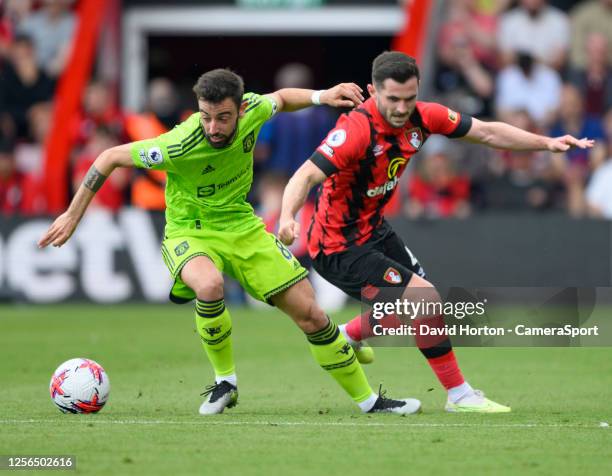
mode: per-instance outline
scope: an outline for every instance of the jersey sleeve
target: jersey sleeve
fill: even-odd
[[[244,111],[245,118],[259,127],[260,127],[277,113],[277,103],[269,96],[260,95],[253,93],[247,93],[243,95],[243,103],[246,103],[246,107]]]
[[[131,157],[135,167],[156,170],[174,170],[174,165],[170,155],[177,148],[176,144],[180,145],[183,138],[178,125],[176,128],[155,138],[133,142],[130,149]]]
[[[353,112],[348,115],[341,116],[338,120],[334,129],[331,130],[310,158],[310,160],[328,176],[329,176],[344,168],[348,167],[352,162],[364,157],[367,149],[370,143],[370,128],[369,123],[365,116],[355,112]]]
[[[444,106],[436,103],[419,102],[417,106],[424,125],[431,133],[444,135],[450,138],[455,138],[464,137],[470,130],[472,123],[472,117],[466,114],[462,114]]]

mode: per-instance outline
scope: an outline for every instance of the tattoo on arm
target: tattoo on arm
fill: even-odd
[[[103,184],[107,177],[99,172],[93,164],[87,173],[87,174],[83,182],[83,185],[94,193],[98,191]]]

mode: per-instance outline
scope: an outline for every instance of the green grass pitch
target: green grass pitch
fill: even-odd
[[[373,386],[383,383],[390,396],[413,396],[423,401],[424,414],[408,417],[389,415],[363,415],[311,358],[305,339],[289,319],[272,308],[261,310],[233,309],[234,341],[240,389],[240,405],[222,415],[207,418],[197,415],[204,386],[213,379],[194,328],[191,306],[141,305],[107,306],[0,306],[0,455],[31,455],[67,454],[77,456],[77,474],[176,474],[297,474],[438,475],[453,474],[612,474],[612,428],[600,427],[600,422],[612,422],[612,348],[458,349],[457,354],[466,378],[492,398],[513,407],[513,413],[504,415],[453,415],[442,412],[445,395],[417,349],[376,348],[377,361],[365,370]],[[63,361],[75,357],[89,357],[101,363],[110,375],[112,388],[109,402],[99,415],[62,415],[51,403],[47,388],[52,371]],[[333,316],[338,323],[352,316],[350,310]]]

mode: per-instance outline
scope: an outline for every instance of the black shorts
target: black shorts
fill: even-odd
[[[381,298],[378,291],[382,288],[405,288],[414,274],[425,277],[425,272],[416,258],[392,229],[386,221],[377,229],[371,240],[360,246],[354,246],[342,252],[326,255],[321,251],[313,261],[313,265],[315,269],[321,276],[353,298],[371,303],[375,297]]]

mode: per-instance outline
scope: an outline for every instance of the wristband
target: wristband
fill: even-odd
[[[317,91],[313,91],[312,95],[311,96],[311,101],[313,105],[319,105],[321,104],[320,99],[321,94],[327,90],[319,90]]]

